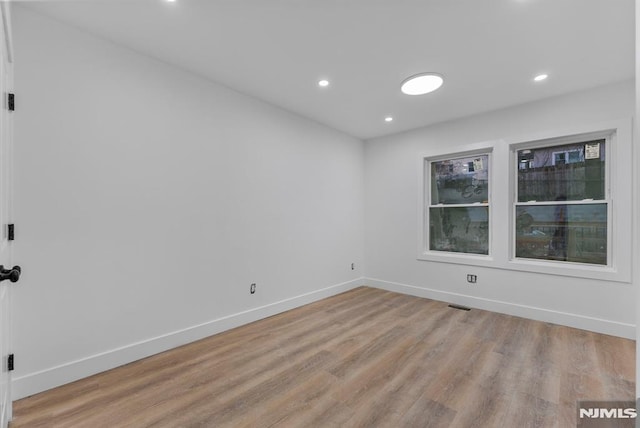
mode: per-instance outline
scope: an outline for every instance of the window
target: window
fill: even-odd
[[[606,157],[607,138],[585,140],[558,144],[517,150],[517,194],[515,204],[515,257],[520,258],[602,265],[609,265],[610,205],[608,190]]]
[[[489,154],[479,154],[462,157],[437,160],[427,160],[426,167],[428,172],[429,192],[427,196],[428,206],[425,213],[428,226],[428,250],[432,251],[489,255]]]
[[[571,149],[569,150],[561,151],[553,153],[553,165],[560,165],[564,164],[580,162],[584,161],[583,151],[580,149]]]
[[[542,132],[500,140],[470,143],[453,148],[435,147],[420,157],[419,193],[417,200],[417,259],[429,262],[476,266],[627,283],[631,281],[634,200],[632,190],[633,164],[631,120],[619,120]]]

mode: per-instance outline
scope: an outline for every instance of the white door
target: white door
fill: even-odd
[[[12,139],[13,135],[12,120],[13,112],[9,111],[8,93],[13,92],[12,85],[12,68],[11,31],[9,3],[2,0],[0,4],[1,21],[0,42],[0,95],[2,99],[0,117],[0,229],[0,264],[8,271],[0,271],[0,290],[0,362],[2,366],[0,372],[0,427],[5,428],[12,415],[10,382],[11,378],[8,368],[8,359],[11,352],[11,318],[10,314],[11,302],[11,281],[17,279],[14,272],[11,280],[12,257],[12,244],[8,236],[8,224],[12,222],[12,186],[13,150]]]

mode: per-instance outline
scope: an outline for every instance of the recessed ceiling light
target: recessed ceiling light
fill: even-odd
[[[393,117],[389,116],[388,116],[384,118],[385,122],[391,122],[393,121]]]
[[[168,2],[174,2],[177,0],[165,0]]]
[[[324,79],[323,79],[319,81],[318,82],[318,86],[322,87],[326,87],[329,86],[330,82],[328,80]]]
[[[420,95],[432,92],[438,89],[443,83],[443,78],[441,75],[434,73],[423,73],[409,77],[401,84],[401,91],[408,95]]]
[[[548,78],[548,75],[546,74],[540,74],[535,77],[534,80],[535,81],[537,82],[542,81]]]

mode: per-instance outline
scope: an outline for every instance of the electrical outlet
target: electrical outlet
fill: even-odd
[[[467,282],[472,283],[477,283],[477,275],[471,274],[467,274]]]
[[[351,263],[351,270],[355,270],[355,263]]]
[[[250,286],[250,294],[254,294],[256,290],[256,283],[252,283]]]

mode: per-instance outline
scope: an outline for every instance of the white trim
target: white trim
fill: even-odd
[[[545,206],[568,205],[580,205],[607,204],[611,202],[606,199],[583,199],[581,200],[573,200],[551,201],[538,201],[516,202],[513,204],[516,206]]]
[[[604,201],[578,201],[582,203],[607,203],[608,215],[608,230],[607,266],[515,258],[515,235],[512,233],[509,242],[509,259],[506,266],[499,266],[510,269],[557,275],[589,278],[628,283],[631,279],[631,260],[630,255],[632,243],[628,232],[632,226],[631,219],[624,216],[632,211],[629,203],[631,196],[631,186],[624,181],[632,174],[631,157],[631,145],[620,144],[620,141],[629,141],[632,137],[632,120],[617,120],[591,124],[583,127],[546,132],[541,134],[512,138],[505,141],[510,151],[510,163],[509,172],[512,191],[510,191],[511,203],[510,233],[514,230],[515,214],[516,205],[526,205],[517,201],[517,184],[516,154],[518,150],[551,147],[555,145],[566,145],[594,139],[606,139],[605,157],[606,197]],[[610,168],[611,164],[616,164],[615,169]],[[613,210],[614,202],[617,207]]]
[[[3,112],[4,118],[2,122],[4,129],[0,130],[2,134],[3,144],[4,167],[8,170],[3,172],[2,180],[8,180],[3,185],[2,191],[7,193],[5,197],[7,205],[5,213],[7,217],[2,219],[2,225],[12,223],[13,215],[13,199],[14,167],[13,116],[5,108]],[[11,5],[7,0],[1,0],[0,5],[0,12],[2,16],[2,39],[5,63],[3,65],[4,72],[1,77],[3,90],[0,96],[4,99],[7,93],[13,92],[13,47]],[[3,338],[7,348],[2,351],[7,353],[1,356],[4,365],[6,354],[13,354],[13,324],[12,313],[13,305],[12,296],[13,292],[11,288],[5,289],[8,309],[4,315]],[[4,427],[13,417],[13,403],[12,383],[13,373],[9,372],[6,379],[7,383],[6,390],[7,395],[0,404],[2,408],[0,412],[0,425]],[[2,250],[6,256],[4,261],[13,265],[13,253],[12,246],[5,240]]]
[[[142,341],[83,358],[37,372],[24,375],[13,379],[12,384],[12,399],[15,400],[59,386],[144,358],[247,324],[274,315],[356,288],[363,284],[363,277],[353,280],[241,312]]]
[[[454,152],[448,151],[436,151],[432,154],[423,154],[420,158],[418,196],[418,239],[417,260],[432,261],[478,265],[490,265],[493,260],[492,205],[492,197],[494,162],[493,158],[495,141],[469,144]],[[431,208],[439,207],[447,208],[458,207],[488,207],[488,255],[481,254],[441,251],[428,249],[430,241],[427,212]],[[432,204],[431,197],[431,186],[430,167],[431,163],[446,160],[452,160],[474,156],[487,156],[488,169],[488,203],[450,204]]]
[[[587,263],[576,262],[556,261],[549,259],[535,259],[516,256],[517,239],[514,226],[510,230],[511,235],[510,244],[511,251],[509,260],[511,263],[523,261],[539,260],[544,267],[548,262],[551,267],[555,263],[556,267],[569,266],[592,266],[610,272],[615,272],[612,251],[615,239],[615,214],[612,209],[611,182],[611,164],[615,150],[617,128],[600,132],[568,136],[544,141],[543,145],[538,141],[534,141],[529,144],[525,143],[512,144],[510,158],[512,159],[509,170],[515,191],[510,202],[512,206],[511,213],[512,218],[509,224],[513,225],[516,221],[516,213],[519,206],[533,206],[582,205],[607,205],[607,244],[606,265],[591,265]],[[605,170],[604,199],[592,199],[553,201],[539,201],[519,202],[518,188],[517,184],[521,169],[517,165],[518,151],[522,150],[545,149],[551,149],[555,147],[572,146],[579,144],[584,144],[595,139],[605,141],[605,160],[604,164]],[[560,153],[567,153],[580,150],[565,150],[564,152],[560,151],[552,152],[552,162],[555,166],[555,154]]]
[[[417,208],[418,231],[417,238],[417,260],[435,262],[479,266],[497,269],[532,272],[554,275],[603,280],[630,284],[632,267],[631,249],[632,211],[632,188],[629,182],[634,170],[632,166],[632,144],[627,144],[632,138],[632,117],[564,129],[548,130],[544,132],[466,145],[452,151],[442,147],[432,152],[422,153],[419,158]],[[566,144],[591,138],[603,138],[603,134],[612,134],[607,145],[606,157],[611,160],[606,165],[608,205],[610,212],[615,203],[615,210],[607,216],[611,221],[609,234],[608,257],[609,266],[591,265],[575,263],[520,259],[513,258],[515,252],[514,219],[517,164],[514,153],[521,148],[545,147],[561,141]],[[492,153],[489,174],[491,197],[489,216],[489,255],[476,255],[461,253],[447,253],[427,250],[428,239],[425,212],[428,184],[426,166],[426,161],[478,154],[483,151]],[[508,214],[508,228],[496,227],[494,214],[502,210]],[[612,170],[608,166],[610,162],[615,163],[617,167]],[[497,169],[495,165],[509,165]]]
[[[370,278],[365,278],[364,285],[372,287],[414,296],[426,298],[470,307],[539,321],[552,323],[610,335],[632,339],[636,338],[635,325],[581,315],[518,304],[432,289],[428,288]]]

